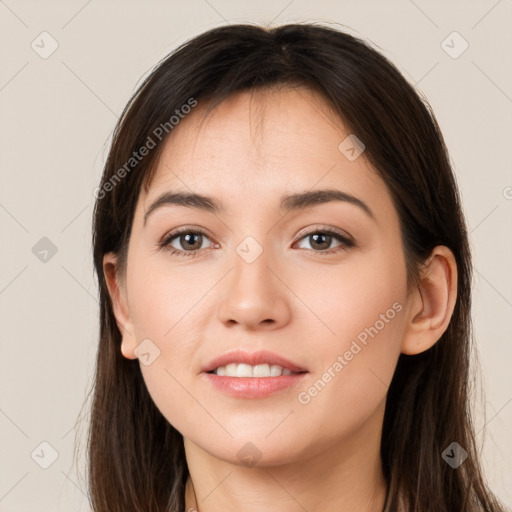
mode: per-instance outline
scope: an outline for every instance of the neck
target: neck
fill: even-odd
[[[380,458],[380,429],[376,429],[375,425],[382,425],[382,410],[371,420],[334,446],[314,455],[283,465],[265,465],[262,460],[253,468],[217,458],[185,438],[184,443],[189,473],[186,492],[186,511],[193,507],[200,512],[214,512],[220,510],[231,512],[243,510],[247,512],[295,512],[299,510],[321,510],[325,512],[383,512],[386,489]]]

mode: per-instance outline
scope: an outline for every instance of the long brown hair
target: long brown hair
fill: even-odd
[[[88,478],[91,504],[95,512],[180,512],[184,510],[184,490],[188,472],[181,435],[159,412],[145,387],[138,360],[127,360],[120,352],[121,336],[115,320],[103,270],[103,256],[111,251],[117,254],[123,273],[136,203],[142,186],[147,188],[163,146],[173,127],[172,117],[185,115],[195,102],[209,101],[208,113],[231,94],[243,90],[276,86],[306,86],[321,93],[343,122],[365,145],[364,157],[374,166],[389,188],[399,215],[409,286],[418,285],[418,269],[436,245],[446,245],[453,252],[458,267],[457,302],[447,330],[433,347],[416,356],[401,354],[388,392],[381,444],[381,462],[388,486],[387,505],[392,512],[400,507],[409,512],[469,512],[477,511],[500,512],[505,509],[486,487],[477,453],[470,403],[473,380],[469,371],[472,351],[471,312],[471,258],[458,189],[440,129],[426,100],[407,82],[394,65],[364,41],[331,27],[302,23],[270,28],[247,24],[226,26],[210,30],[184,43],[156,66],[127,104],[115,128],[113,139],[96,197],[93,225],[94,263],[99,282],[100,328],[88,441]],[[458,468],[452,468],[442,457],[443,451],[456,441],[469,455]],[[149,144],[153,143],[143,158],[134,159],[133,154]]]

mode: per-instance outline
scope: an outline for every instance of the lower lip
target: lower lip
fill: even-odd
[[[235,377],[219,376],[215,374],[205,373],[206,379],[218,390],[230,396],[241,398],[262,398],[270,396],[282,390],[293,387],[298,385],[307,372],[277,377]]]

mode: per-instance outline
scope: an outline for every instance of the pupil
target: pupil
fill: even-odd
[[[313,247],[316,245],[322,245],[322,242],[318,242],[318,239],[319,237],[324,239],[324,242],[323,242],[325,245],[325,240],[327,240],[327,247],[319,247],[324,249],[327,248],[330,244],[331,235],[321,234],[317,233],[312,235],[313,241],[314,241],[312,245]]]
[[[186,240],[186,244],[190,245],[189,246],[189,248],[196,249],[196,247],[193,247],[194,245],[194,243],[190,244],[190,238],[196,237],[200,237],[202,235],[189,233],[189,234],[184,235],[184,237]],[[199,244],[199,247],[197,247],[198,249],[200,246],[202,244]],[[197,244],[197,241],[196,242]]]

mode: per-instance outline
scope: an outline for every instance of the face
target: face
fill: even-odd
[[[129,245],[124,289],[128,314],[122,351],[125,357],[141,356],[141,370],[151,397],[164,416],[187,440],[211,455],[241,465],[246,455],[259,458],[259,464],[275,465],[300,460],[349,443],[360,432],[381,427],[386,392],[401,351],[407,295],[406,270],[397,213],[384,182],[361,155],[350,151],[350,139],[340,146],[350,133],[318,94],[303,88],[293,90],[287,88],[232,95],[201,124],[202,110],[200,103],[174,130],[165,147],[150,187],[139,196]],[[215,209],[154,201],[169,192],[209,196],[219,207]],[[337,197],[307,196],[300,202],[283,197],[325,190],[342,192]],[[266,376],[272,364],[277,375],[281,366],[293,371],[292,375]],[[224,376],[205,372],[213,366],[225,366]],[[243,352],[230,361],[214,359],[238,351]],[[259,377],[230,377],[232,371],[244,376],[248,370]],[[259,359],[249,357],[264,350]],[[235,365],[237,360],[252,366]]]

